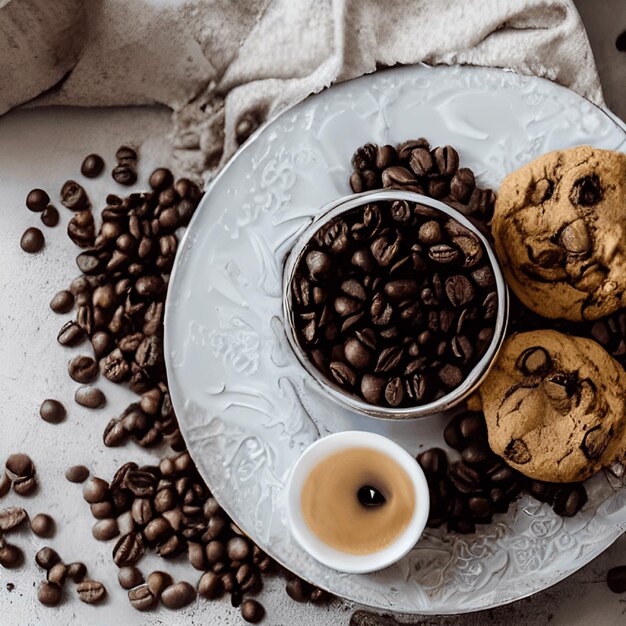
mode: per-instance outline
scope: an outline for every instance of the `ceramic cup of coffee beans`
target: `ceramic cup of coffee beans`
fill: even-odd
[[[344,408],[381,419],[412,419],[440,413],[462,402],[480,385],[494,361],[505,336],[508,314],[508,291],[495,255],[484,234],[471,222],[448,204],[410,191],[384,190],[346,196],[327,205],[298,237],[285,262],[283,277],[283,307],[286,335],[294,354],[325,396]]]

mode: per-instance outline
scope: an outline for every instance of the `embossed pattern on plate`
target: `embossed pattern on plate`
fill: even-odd
[[[285,516],[285,486],[290,468],[306,446],[326,433],[353,428],[379,432],[392,437],[412,453],[442,443],[443,416],[407,423],[391,424],[341,411],[322,397],[290,351],[283,330],[281,306],[282,263],[298,233],[324,204],[349,192],[350,159],[355,147],[367,142],[394,143],[424,135],[435,145],[450,143],[459,149],[462,165],[473,168],[481,184],[497,187],[505,175],[542,153],[581,144],[625,151],[626,135],[607,114],[579,96],[548,81],[501,70],[478,68],[432,68],[416,66],[386,71],[341,84],[295,106],[258,131],[217,178],[203,200],[181,245],[166,304],[166,356],[171,393],[182,431],[202,475],[232,518],[264,549],[296,574],[351,601],[385,610],[426,614],[465,612],[493,607],[540,591],[575,571],[611,544],[623,530],[606,517],[626,507],[626,491],[621,474],[600,473],[588,483],[589,503],[574,519],[561,519],[548,507],[527,496],[474,535],[447,534],[445,529],[429,530],[405,559],[381,572],[365,575],[347,575],[328,569],[310,558],[290,536]]]

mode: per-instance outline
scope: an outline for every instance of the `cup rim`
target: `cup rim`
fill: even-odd
[[[417,543],[426,526],[430,508],[430,499],[427,481],[423,471],[418,462],[403,448],[392,440],[382,435],[365,431],[354,430],[339,432],[320,438],[307,447],[291,469],[287,487],[287,519],[292,534],[301,547],[323,565],[342,572],[357,574],[373,572],[383,569],[403,558]],[[300,497],[305,480],[315,466],[331,454],[351,448],[369,448],[386,454],[399,464],[409,477],[415,489],[415,507],[409,523],[402,533],[388,546],[376,552],[363,555],[356,555],[341,551],[330,546],[317,537],[310,529],[303,518]]]
[[[336,404],[374,418],[386,420],[415,419],[443,412],[459,404],[478,388],[489,372],[495,361],[506,336],[509,307],[508,289],[494,250],[487,239],[474,224],[458,211],[441,201],[411,191],[393,190],[375,190],[341,197],[325,205],[317,215],[301,229],[294,244],[285,259],[283,271],[282,300],[285,332],[290,346],[297,359],[322,392]],[[432,208],[457,221],[478,237],[486,252],[495,278],[498,304],[493,336],[488,348],[460,385],[437,400],[420,405],[398,408],[372,405],[347,392],[323,374],[310,360],[300,345],[296,336],[291,298],[291,287],[298,263],[310,239],[326,223],[345,212],[375,201],[388,201],[404,200]]]

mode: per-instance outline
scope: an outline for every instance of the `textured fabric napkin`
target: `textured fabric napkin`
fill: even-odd
[[[553,79],[601,105],[603,100],[594,60],[582,22],[571,0],[315,0],[135,0],[129,3],[118,0],[54,0],[64,11],[57,10],[51,23],[48,0],[8,0],[0,9],[0,113],[48,89],[31,104],[109,105],[164,104],[172,108],[176,163],[180,170],[209,178],[259,123],[286,107],[331,84],[375,71],[379,67],[420,62],[504,67]],[[31,42],[36,59],[28,58],[30,38]],[[42,55],[46,62],[46,73],[41,71]]]

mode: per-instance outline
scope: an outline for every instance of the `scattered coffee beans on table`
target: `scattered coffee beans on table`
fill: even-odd
[[[318,369],[347,392],[359,395],[369,404],[396,407],[413,406],[437,399],[459,386],[480,359],[492,339],[498,302],[493,273],[483,244],[475,234],[458,222],[429,207],[405,201],[392,201],[365,205],[339,215],[318,230],[301,255],[292,284],[292,309],[298,342]]]

